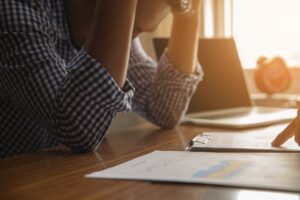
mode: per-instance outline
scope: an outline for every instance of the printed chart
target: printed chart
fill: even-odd
[[[136,180],[142,180],[166,182],[196,183],[218,185],[241,187],[267,189],[286,191],[293,191],[300,192],[300,163],[297,159],[291,160],[283,160],[282,157],[270,156],[266,156],[266,154],[258,154],[226,153],[193,152],[171,151],[155,151],[151,153],[137,158],[114,167],[86,175],[87,178],[117,179]]]

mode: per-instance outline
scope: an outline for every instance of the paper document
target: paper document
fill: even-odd
[[[175,151],[156,151],[149,154],[137,158],[117,166],[87,175],[85,177],[92,178],[115,179],[141,180],[171,182],[194,183],[231,186],[279,190],[286,191],[293,191],[300,192],[300,160],[295,159],[290,161],[282,157],[268,156],[270,154],[260,154],[256,155],[232,153],[214,153]]]
[[[274,139],[281,131],[285,129],[287,125],[275,125],[265,128],[255,129],[243,131],[221,132],[204,132],[195,137],[188,148],[188,150],[193,151],[208,151],[237,152],[235,151],[244,152],[292,152],[300,152],[300,148],[296,142],[292,138],[280,147],[272,147],[271,143]]]

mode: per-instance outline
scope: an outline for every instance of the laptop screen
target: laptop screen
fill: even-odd
[[[240,61],[235,43],[235,41],[231,38],[227,39],[199,39],[199,60],[204,72],[204,79],[199,85],[192,99],[188,109],[188,113],[207,111],[239,107],[248,107],[252,105]],[[168,39],[164,38],[157,38],[153,40],[157,56],[159,58],[167,46]]]

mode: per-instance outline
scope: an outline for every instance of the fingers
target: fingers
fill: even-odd
[[[289,139],[295,135],[297,121],[298,119],[296,118],[278,135],[277,136],[273,141],[272,144],[272,146],[276,147],[281,145],[287,141]]]

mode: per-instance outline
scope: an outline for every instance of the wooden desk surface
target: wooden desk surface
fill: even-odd
[[[178,126],[177,128],[169,130],[161,130],[152,126],[146,125],[145,127],[127,130],[120,132],[110,133],[104,141],[97,152],[75,155],[70,154],[68,150],[62,147],[60,148],[0,160],[0,200],[21,199],[37,199],[41,200],[74,199],[149,199],[170,199],[174,200],[179,199],[206,199],[213,200],[226,199],[247,200],[251,199],[260,200],[257,198],[277,200],[300,199],[300,195],[293,193],[285,193],[257,190],[251,190],[229,187],[222,187],[192,184],[158,183],[143,181],[99,180],[87,179],[83,177],[86,174],[119,164],[123,162],[145,154],[155,150],[183,150],[189,141],[203,129],[192,126]],[[294,154],[273,156],[287,156],[292,159],[299,158],[300,155]]]

